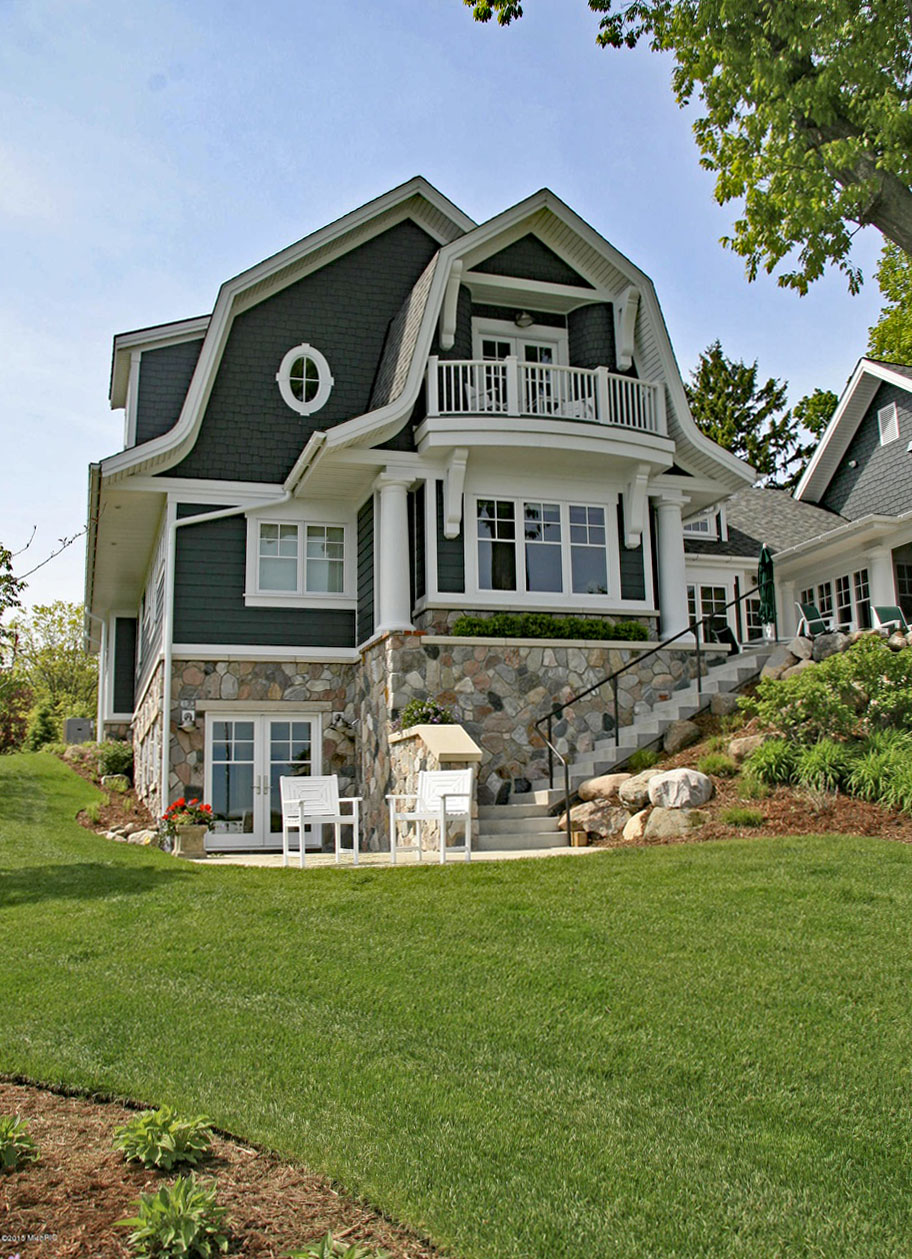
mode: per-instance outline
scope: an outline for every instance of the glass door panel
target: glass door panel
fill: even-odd
[[[253,838],[255,831],[256,796],[255,720],[217,720],[212,722],[210,752],[211,774],[211,802],[215,821],[214,834],[228,836]]]
[[[313,771],[313,722],[309,720],[286,720],[268,719],[269,760],[268,771],[269,792],[268,799],[268,829],[271,836],[280,842],[282,829],[280,791],[280,778],[286,776],[311,775]],[[307,827],[305,833],[305,847],[319,847],[323,836],[312,834],[313,828]]]

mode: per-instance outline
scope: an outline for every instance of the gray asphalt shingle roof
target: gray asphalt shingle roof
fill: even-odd
[[[846,523],[845,518],[838,514],[805,502],[799,501],[783,490],[749,487],[734,494],[726,503],[729,541],[694,538],[685,535],[685,549],[688,554],[697,554],[757,558],[764,542],[775,553],[828,532]]]

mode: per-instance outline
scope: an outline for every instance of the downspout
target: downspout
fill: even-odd
[[[165,582],[165,604],[162,629],[163,639],[163,671],[161,778],[161,811],[168,807],[170,790],[169,786],[172,685],[174,607],[174,582],[176,558],[176,534],[179,527],[204,523],[283,505],[291,500],[298,485],[312,470],[325,448],[326,434],[319,432],[313,434],[284,484],[282,495],[272,499],[181,518],[176,516],[176,504],[169,500],[167,521],[168,537]]]

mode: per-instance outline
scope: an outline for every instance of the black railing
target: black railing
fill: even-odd
[[[686,628],[655,646],[565,701],[553,704],[550,712],[535,722],[535,726],[548,749],[548,774],[550,788],[554,787],[554,761],[556,756],[563,769],[566,825],[569,838],[570,830],[570,763],[554,743],[553,730],[554,724],[568,708],[607,685],[611,685],[612,693],[615,748],[620,745],[619,677],[631,669],[640,667],[642,663],[688,635],[693,635],[695,646],[697,694],[702,697],[703,654],[710,647],[729,646],[738,652],[739,646],[724,615],[731,608],[758,598],[758,587],[754,587],[703,617],[690,621]],[[774,630],[773,641],[778,641],[778,619],[774,612],[773,626]],[[710,641],[707,635],[707,629],[717,636]],[[713,626],[720,620],[723,626]]]

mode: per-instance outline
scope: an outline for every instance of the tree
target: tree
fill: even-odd
[[[869,329],[868,351],[871,356],[889,362],[912,365],[912,259],[895,245],[887,243],[882,253],[877,272],[877,279],[885,303],[877,323]]]
[[[20,746],[26,733],[28,713],[32,700],[32,693],[15,671],[17,636],[14,626],[2,622],[3,613],[20,606],[20,595],[24,584],[23,580],[15,577],[12,564],[13,554],[0,544],[0,754],[15,750]]]
[[[58,600],[48,605],[37,605],[25,616],[13,623],[18,635],[16,673],[32,690],[38,710],[46,708],[55,723],[57,739],[62,735],[62,720],[68,716],[93,716],[96,707],[97,661],[85,652],[83,640],[83,605]]]
[[[850,259],[853,225],[872,224],[907,254],[912,255],[912,17],[907,0],[736,0],[588,0],[590,10],[601,15],[597,40],[604,47],[632,47],[645,38],[652,49],[673,54],[672,89],[681,107],[698,100],[702,113],[693,126],[703,166],[716,174],[715,198],[722,204],[743,198],[743,212],[723,242],[744,258],[749,278],[779,269],[778,282],[804,293],[830,262],[846,274],[850,290],[856,292],[863,277]],[[482,23],[495,16],[502,26],[523,16],[520,0],[462,0]]]
[[[809,460],[813,454],[836,408],[838,397],[833,391],[816,388],[812,394],[804,396],[792,409],[790,415],[793,422],[811,439],[802,443],[796,434],[797,445],[792,458],[793,470],[783,483],[783,488],[794,490],[801,478]]]

